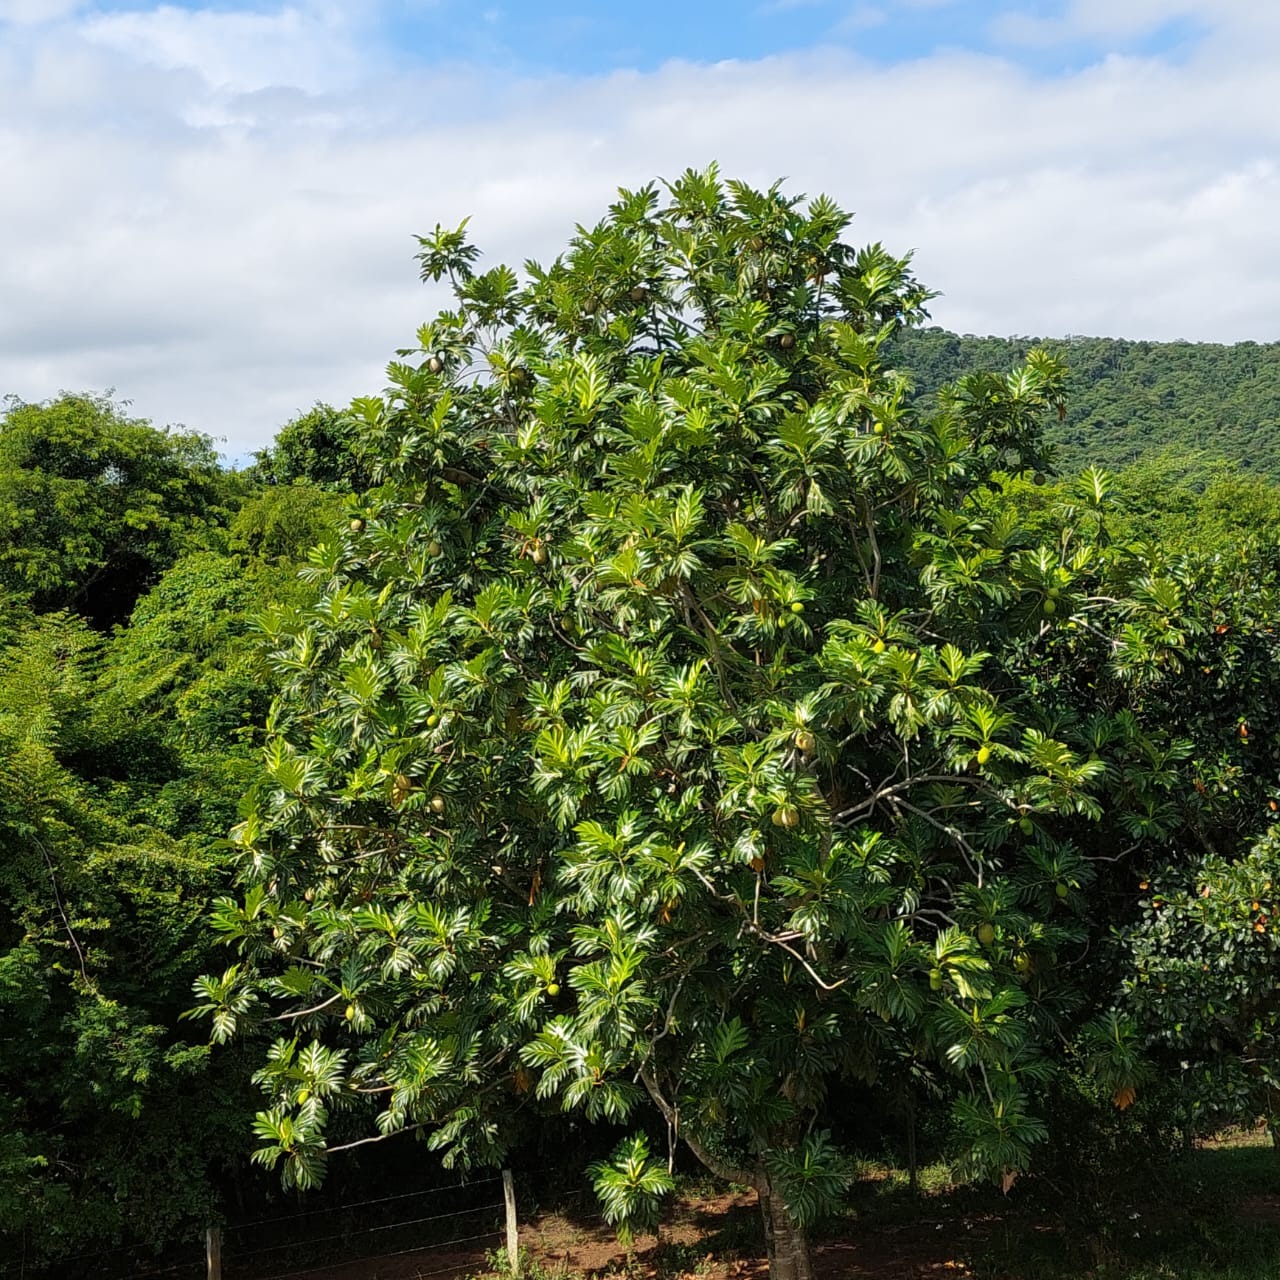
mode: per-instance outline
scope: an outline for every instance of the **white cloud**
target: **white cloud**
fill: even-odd
[[[0,0],[0,23],[8,23],[18,26],[31,26],[56,22],[83,8],[87,0]]]
[[[143,64],[192,70],[214,88],[239,92],[284,85],[320,92],[347,84],[364,69],[357,42],[361,6],[330,0],[306,0],[269,12],[182,8],[164,3],[155,9],[96,14],[79,27],[82,38],[115,50]]]
[[[1015,44],[1048,47],[1067,41],[1124,41],[1154,34],[1174,23],[1187,22],[1202,32],[1213,32],[1234,42],[1254,43],[1280,31],[1280,17],[1275,6],[1253,0],[1065,0],[1056,16],[1032,15],[1007,9],[993,19],[992,30],[997,37]]]
[[[836,23],[830,33],[835,37],[850,35],[884,26],[889,16],[883,8],[867,4],[858,4],[848,11],[841,20]]]
[[[76,37],[31,31],[0,44],[0,171],[13,176],[0,200],[0,235],[12,251],[0,259],[0,390],[36,400],[62,389],[116,387],[142,414],[227,436],[231,453],[264,444],[275,427],[318,397],[340,402],[381,386],[381,368],[430,311],[434,296],[415,281],[412,233],[471,214],[473,233],[490,258],[551,257],[576,223],[602,212],[615,187],[719,159],[726,172],[764,183],[785,174],[797,190],[828,191],[858,213],[852,236],[917,250],[918,273],[946,295],[933,305],[937,321],[968,331],[1208,339],[1280,339],[1273,300],[1280,291],[1280,124],[1271,108],[1280,50],[1272,32],[1248,37],[1233,9],[1194,56],[1174,62],[1113,56],[1073,74],[1039,80],[1002,58],[949,54],[885,68],[831,52],[707,66],[675,62],[657,71],[521,84],[430,70],[398,75],[363,64],[347,7],[298,3],[266,14],[218,13],[221,25],[197,28],[170,14],[121,26],[85,18]]]

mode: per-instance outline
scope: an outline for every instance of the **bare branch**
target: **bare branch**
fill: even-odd
[[[327,1148],[324,1150],[326,1155],[353,1149],[365,1145],[383,1141],[428,1127],[427,1123],[423,1122],[406,1128],[365,1138],[349,1143]]]
[[[790,945],[785,937],[799,937],[803,935],[772,935],[754,926],[750,926],[749,931],[772,945],[779,946],[799,962],[818,986],[825,991],[836,991],[849,982],[848,978],[842,979],[834,983],[828,983],[821,978],[803,955]]]
[[[44,843],[38,837],[32,837],[42,854],[49,873],[56,905],[71,944],[77,956],[80,974],[86,986],[92,985],[87,972],[85,956],[70,922],[60,893],[53,861]]]
[[[321,1011],[339,1001],[344,997],[340,991],[320,1004],[301,1010],[282,1013],[271,1018],[272,1021],[288,1021],[308,1016]]]

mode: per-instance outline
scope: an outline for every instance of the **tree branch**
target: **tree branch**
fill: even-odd
[[[325,1148],[325,1154],[327,1155],[352,1149],[360,1146],[383,1141],[428,1127],[427,1123],[423,1122],[406,1128],[365,1138],[345,1144]]]
[[[730,1182],[748,1186],[760,1191],[763,1185],[763,1180],[760,1174],[733,1166],[712,1154],[700,1141],[679,1127],[678,1112],[663,1096],[648,1068],[641,1068],[640,1077],[651,1097],[666,1121],[700,1161],[715,1175]]]

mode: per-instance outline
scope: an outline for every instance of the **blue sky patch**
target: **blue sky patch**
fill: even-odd
[[[818,47],[839,48],[884,65],[925,58],[942,50],[997,54],[1041,75],[1077,71],[1107,52],[1179,58],[1203,32],[1189,19],[1158,21],[1123,38],[1089,39],[1058,25],[1068,7],[1066,0],[654,0],[641,4],[620,0],[346,0],[345,16],[359,15],[371,55],[405,67],[461,63],[520,76],[590,76],[621,70],[650,71],[668,61],[754,60]],[[307,11],[307,0],[167,0],[165,7],[222,12],[275,12],[291,7]],[[149,12],[163,6],[131,0],[99,0],[86,6],[89,13]],[[1038,39],[1018,39],[1009,34],[1019,25],[1045,24]]]
[[[400,52],[418,60],[493,63],[521,73],[597,74],[620,69],[647,71],[673,59],[701,62],[756,59],[821,46],[842,48],[878,62],[890,63],[927,57],[943,49],[1002,54],[1037,70],[1066,70],[1095,59],[1100,51],[1097,40],[1054,40],[1044,46],[1014,44],[1001,38],[1002,20],[1015,16],[1051,21],[1060,16],[1063,5],[1046,0],[1017,4],[993,3],[989,0],[816,0],[650,0],[647,4],[551,1],[397,0],[386,12],[384,34]],[[1109,45],[1110,51],[1149,54],[1173,52],[1197,33],[1192,23],[1173,21]]]

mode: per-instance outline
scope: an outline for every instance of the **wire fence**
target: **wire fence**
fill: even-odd
[[[291,1280],[359,1267],[363,1263],[417,1255],[427,1267],[433,1258],[443,1264],[429,1269],[413,1268],[418,1280],[477,1271],[483,1267],[485,1254],[506,1237],[503,1193],[489,1190],[481,1201],[425,1214],[415,1210],[448,1203],[445,1197],[470,1197],[503,1181],[500,1174],[445,1186],[438,1186],[226,1224],[220,1231],[221,1273],[225,1280]],[[70,1255],[46,1271],[22,1259],[0,1262],[0,1280],[171,1280],[206,1280],[207,1264],[204,1243],[169,1251],[163,1258],[148,1257],[146,1245],[120,1246]],[[547,1168],[518,1174],[524,1186],[543,1175],[560,1176],[564,1170]],[[326,1229],[330,1224],[305,1225],[320,1216],[343,1221],[342,1229]],[[581,1192],[559,1197],[566,1202],[580,1201]],[[409,1208],[411,1216],[399,1216],[391,1206]],[[592,1214],[582,1220],[598,1221],[602,1215]]]
[[[441,1258],[461,1250],[468,1256],[450,1259],[440,1272],[475,1270],[483,1247],[497,1243],[504,1234],[504,1202],[492,1189],[501,1179],[495,1176],[446,1187],[429,1188],[322,1209],[304,1210],[286,1217],[229,1225],[223,1232],[222,1271],[227,1280],[274,1280],[335,1271],[357,1265],[364,1259],[418,1255]],[[347,1219],[340,1229],[315,1231],[314,1219],[320,1214]],[[459,1196],[474,1201],[478,1193],[484,1197],[478,1202],[457,1204]],[[275,1239],[282,1227],[288,1235]],[[438,1205],[436,1212],[421,1211]],[[409,1215],[394,1211],[409,1208]]]
[[[505,1234],[502,1230],[487,1233],[460,1238],[428,1247],[414,1246],[405,1249],[378,1253],[318,1266],[312,1266],[259,1278],[259,1280],[285,1280],[354,1266],[365,1260],[380,1260],[413,1254],[417,1255],[443,1252],[447,1248],[471,1242],[478,1251],[480,1240],[498,1241]],[[416,1272],[419,1279],[431,1275],[472,1270],[475,1266],[474,1259],[465,1259],[431,1272]]]

